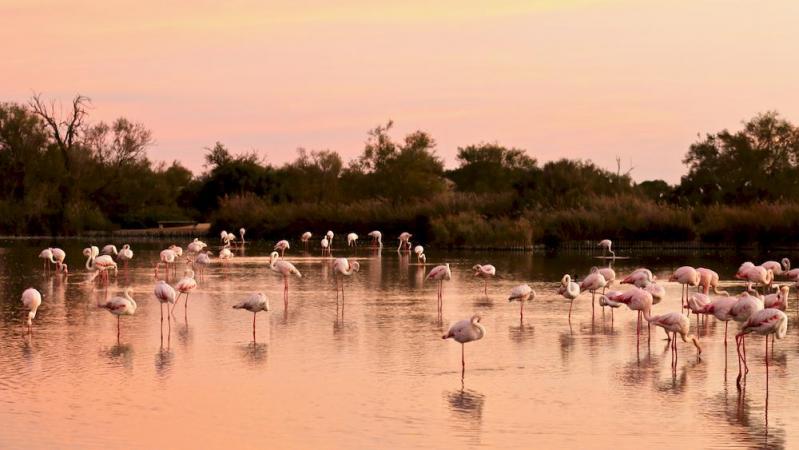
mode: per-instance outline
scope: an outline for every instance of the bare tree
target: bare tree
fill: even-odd
[[[42,118],[50,130],[53,139],[61,152],[67,170],[70,170],[70,153],[76,143],[77,138],[88,114],[87,110],[91,102],[89,98],[79,94],[74,97],[71,104],[71,111],[64,115],[61,105],[56,105],[55,101],[45,102],[39,93],[34,93],[29,103],[31,110],[37,115]]]

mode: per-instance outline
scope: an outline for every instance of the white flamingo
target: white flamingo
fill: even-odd
[[[169,277],[169,270],[170,264],[175,265],[177,256],[173,250],[169,249],[165,249],[159,253],[159,260],[155,266],[155,277],[158,278],[158,272],[159,266],[163,264],[166,270],[166,276]]]
[[[379,230],[375,230],[368,233],[368,236],[372,238],[372,246],[375,247],[381,248],[383,247],[382,240],[382,234]]]
[[[426,278],[428,280],[434,280],[439,282],[438,289],[437,300],[438,298],[438,313],[441,314],[443,307],[443,281],[447,281],[451,280],[451,272],[449,263],[437,266],[430,270]]]
[[[409,251],[411,246],[410,241],[411,236],[413,235],[407,232],[404,232],[399,235],[398,240],[399,238],[399,245],[397,250],[399,251],[403,250],[403,247],[407,247]]]
[[[342,299],[342,311],[343,309],[344,287],[343,276],[352,276],[354,273],[359,272],[360,266],[357,261],[349,262],[348,258],[337,258],[333,265],[334,272],[336,273],[336,284],[337,300],[339,290],[340,288]]]
[[[32,321],[35,317],[38,309],[42,302],[42,296],[40,292],[34,288],[29,288],[22,292],[21,300],[23,304],[28,311],[26,323],[28,328],[28,332],[32,333]]]
[[[421,264],[425,264],[426,262],[426,257],[424,253],[424,249],[422,245],[418,245],[414,247],[414,253],[416,254],[417,258],[417,263]]]
[[[67,266],[64,263],[66,255],[65,251],[59,248],[51,248],[52,256],[56,263],[56,267],[57,271],[62,270]]]
[[[496,276],[496,269],[493,265],[489,264],[477,264],[472,267],[475,277],[479,277],[483,279],[484,283],[484,294],[487,295],[487,285],[489,278],[492,278]]]
[[[579,296],[580,292],[580,286],[575,282],[571,280],[571,276],[569,274],[565,274],[562,278],[561,285],[558,290],[558,294],[570,301],[570,306],[568,316],[569,323],[571,315],[573,305],[573,301]],[[602,304],[602,300],[600,297],[600,306],[606,306]]]
[[[276,243],[276,244],[273,249],[273,250],[281,252],[280,253],[281,258],[285,256],[284,255],[285,251],[290,249],[290,245],[288,241],[286,240],[281,240]]]
[[[273,251],[270,256],[270,269],[273,271],[282,275],[284,283],[284,303],[287,307],[288,299],[289,284],[288,280],[290,275],[295,275],[299,278],[303,277],[296,267],[291,263],[285,260],[279,259],[278,253]]]
[[[118,251],[116,246],[112,244],[108,244],[103,247],[101,253],[104,255],[111,255],[116,256],[118,255]]]
[[[604,239],[598,243],[598,247],[602,247],[603,251],[603,257],[606,253],[610,253],[613,259],[614,258],[615,260],[615,253],[612,249],[612,241],[608,239]]]
[[[241,241],[241,242],[242,247],[245,243],[245,239],[246,229],[242,227],[239,230],[239,234]]]
[[[268,312],[270,309],[268,299],[265,294],[259,292],[249,296],[235,305],[233,305],[233,309],[244,309],[253,313],[252,331],[253,335],[253,342],[256,342],[256,317],[257,313],[263,311]]]
[[[95,276],[102,275],[102,279],[108,284],[108,271],[113,269],[116,276],[117,266],[110,255],[97,255],[97,246],[83,249],[83,255],[87,257],[87,261],[85,266],[87,270],[96,271]]]
[[[312,237],[312,233],[308,231],[305,231],[301,236],[301,241],[303,244],[306,251],[308,251],[309,243],[309,242]]]
[[[329,255],[331,255],[330,248],[330,243],[326,235],[321,241],[320,244],[322,252],[322,256]]]
[[[194,271],[190,268],[186,268],[184,272],[184,277],[177,282],[176,286],[178,293],[174,306],[172,308],[172,312],[173,312],[179,301],[181,295],[185,295],[184,302],[184,314],[187,310],[188,303],[189,293],[197,287],[197,283],[194,277],[195,275]]]
[[[102,304],[98,305],[117,317],[117,340],[119,343],[120,337],[120,317],[123,315],[131,315],[135,314],[137,308],[137,304],[131,296],[133,289],[129,287],[130,288],[125,289],[122,297],[114,297]]]
[[[464,344],[470,342],[480,340],[485,336],[486,331],[482,324],[480,324],[481,317],[475,314],[469,319],[465,319],[457,322],[452,325],[446,334],[442,336],[442,339],[447,339],[451,338],[462,345],[462,376],[465,372],[465,355]]]
[[[171,323],[170,312],[170,304],[173,305],[176,303],[176,290],[164,280],[159,280],[156,284],[154,290],[154,294],[160,303],[161,308],[161,323],[163,323],[164,313],[163,315],[164,305],[166,305],[168,319]]]
[[[43,259],[43,271],[48,271],[49,267],[49,263],[58,264],[54,258],[53,253],[51,248],[46,248],[39,253],[39,258]]]
[[[347,236],[347,242],[349,247],[353,247],[357,246],[358,235],[355,233],[349,233]]]
[[[127,270],[128,262],[132,259],[134,255],[131,249],[129,244],[124,244],[121,250],[118,252],[117,259],[123,262],[123,267]]]
[[[536,293],[530,286],[526,284],[522,284],[513,288],[510,295],[508,299],[509,302],[518,301],[520,302],[520,319],[523,319],[523,308],[525,301],[530,301],[535,299]]]

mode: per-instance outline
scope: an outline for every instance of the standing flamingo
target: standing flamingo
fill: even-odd
[[[277,242],[273,249],[273,250],[281,252],[280,253],[281,258],[283,258],[286,250],[290,249],[290,245],[288,241],[286,240],[282,240],[278,242]]]
[[[477,264],[472,267],[475,277],[479,277],[483,279],[484,283],[484,294],[487,295],[487,285],[488,279],[496,276],[496,268],[492,265],[488,264],[480,265],[482,264]]]
[[[301,241],[303,244],[306,251],[308,251],[309,242],[312,236],[312,232],[306,231],[301,236]]]
[[[320,243],[322,255],[323,256],[327,255],[332,256],[330,249],[330,242],[327,237],[328,236],[324,236]]]
[[[643,268],[638,268],[631,273],[622,280],[620,284],[631,284],[637,287],[642,288],[652,282],[656,280],[656,278],[649,269]]]
[[[787,258],[782,258],[781,262],[773,261],[767,261],[759,265],[767,270],[771,270],[775,277],[783,275],[783,273],[790,271],[790,260]]]
[[[511,290],[511,293],[508,299],[509,303],[515,301],[520,301],[520,320],[523,320],[523,310],[524,302],[534,300],[536,296],[536,292],[527,284],[523,284],[515,287]]]
[[[719,283],[719,277],[718,273],[710,269],[700,267],[695,270],[699,273],[699,280],[698,287],[702,288],[705,295],[709,294],[711,287],[713,290],[714,294],[728,296],[729,294],[725,291],[718,291]]]
[[[410,241],[411,236],[413,235],[407,232],[403,232],[398,236],[399,242],[398,251],[404,250],[404,247],[407,247],[407,250],[410,250],[411,246]]]
[[[328,239],[330,247],[332,248],[333,244],[334,233],[330,230],[327,231],[326,236]]]
[[[576,283],[571,280],[571,276],[569,274],[565,274],[562,278],[561,285],[558,290],[558,294],[570,301],[570,306],[568,316],[568,320],[570,324],[571,312],[572,314],[573,301],[579,296],[580,292],[580,286]]]
[[[349,233],[347,236],[347,242],[349,247],[353,247],[357,246],[358,235],[355,233]]]
[[[700,275],[695,268],[688,266],[682,266],[675,270],[673,274],[670,276],[669,281],[676,281],[682,285],[681,298],[681,308],[685,308],[687,303],[688,293],[688,286],[698,286],[700,279]]]
[[[457,322],[452,325],[446,334],[442,336],[442,339],[447,339],[451,338],[462,345],[462,377],[465,373],[465,355],[464,344],[470,342],[482,339],[485,335],[486,331],[484,327],[480,324],[481,317],[475,314],[469,319],[465,319]]]
[[[127,270],[128,262],[132,259],[134,255],[131,249],[129,244],[124,244],[121,250],[118,252],[117,259],[123,261],[123,266],[125,270]]]
[[[43,260],[43,271],[47,272],[49,268],[49,263],[56,264],[57,263],[53,256],[52,249],[50,248],[46,248],[40,252],[39,256],[37,256]]]
[[[767,308],[756,312],[744,323],[740,332],[735,336],[742,338],[747,334],[754,332],[764,336],[765,346],[766,382],[766,388],[768,394],[768,366],[769,368],[768,357],[769,353],[768,346],[768,335],[771,334],[778,339],[784,338],[787,333],[788,320],[786,314],[777,309]],[[739,374],[738,386],[740,389],[740,376]],[[774,343],[772,338],[772,352]]]
[[[211,264],[210,252],[207,250],[198,253],[193,262],[194,267],[196,267],[197,271],[201,278],[203,278],[206,267]]]
[[[615,260],[615,251],[614,253],[611,247],[612,247],[612,241],[608,239],[604,239],[598,243],[598,247],[602,247],[603,251],[603,255],[604,257],[606,253],[610,253],[613,259]]]
[[[416,245],[414,249],[414,253],[416,254],[417,258],[417,263],[421,264],[425,264],[426,262],[426,257],[424,253],[424,247],[420,245]]]
[[[107,244],[109,245],[105,245],[102,249],[101,252],[103,255],[116,256],[118,255],[118,251],[116,246],[112,244]]]
[[[651,308],[653,303],[653,299],[650,293],[640,288],[636,288],[623,292],[614,291],[613,293],[607,293],[606,297],[613,302],[620,303],[627,305],[629,309],[638,312],[637,329],[637,340],[640,336],[640,332],[642,315],[645,320],[649,321]]]
[[[716,319],[725,322],[725,331],[724,344],[726,349],[727,344],[728,326],[729,321],[733,319],[732,309],[738,301],[738,298],[734,297],[719,297],[707,304],[697,311],[694,311],[699,314],[712,314]]]
[[[301,274],[293,264],[284,260],[279,260],[277,252],[273,251],[270,256],[270,269],[282,275],[284,283],[284,305],[287,307],[289,286],[288,280],[290,275],[296,275],[298,278],[302,278]]]
[[[736,278],[744,280],[750,283],[761,284],[764,288],[772,283],[774,278],[774,275],[772,271],[761,266],[751,266],[739,271],[736,275]]]
[[[155,277],[158,278],[158,270],[160,265],[162,264],[165,266],[167,279],[169,275],[169,264],[175,264],[177,256],[173,250],[169,249],[164,249],[166,250],[161,251],[159,256],[159,260],[155,266]]]
[[[265,294],[259,292],[251,295],[232,307],[235,309],[244,309],[253,313],[253,320],[252,324],[253,330],[253,342],[256,342],[256,316],[258,312],[263,311],[268,312],[270,309],[268,299]]]
[[[188,252],[192,253],[197,254],[204,250],[207,246],[207,244],[197,238],[195,238],[192,242],[188,244],[187,249]]]
[[[769,308],[778,309],[784,312],[787,308],[787,304],[789,296],[789,292],[790,288],[786,285],[779,286],[775,286],[778,290],[774,293],[764,296],[763,300],[764,304],[764,308],[769,309]]]
[[[184,272],[184,277],[177,282],[176,286],[178,293],[174,306],[172,308],[172,312],[173,312],[179,301],[181,295],[185,295],[184,302],[184,313],[186,313],[188,304],[189,293],[197,287],[197,283],[194,277],[195,275],[194,271],[190,268],[186,268]]]
[[[340,288],[342,300],[342,309],[343,311],[344,288],[343,276],[352,276],[354,273],[359,272],[360,266],[358,262],[349,262],[347,258],[337,258],[333,264],[333,268],[336,275],[336,283],[337,303],[338,301],[338,293]]]
[[[671,343],[672,357],[672,370],[676,372],[677,360],[677,334],[679,333],[683,341],[686,342],[690,339],[697,349],[697,354],[701,354],[701,348],[696,337],[690,334],[690,323],[687,317],[678,312],[673,312],[655,316],[648,319],[649,323],[660,327],[665,330],[668,338],[671,331],[673,338],[669,337]]]
[[[164,280],[158,280],[154,289],[154,294],[160,303],[161,315],[161,323],[163,323],[164,312],[164,305],[166,305],[168,319],[171,324],[170,311],[170,304],[174,305],[176,302],[176,290]]]
[[[220,234],[220,241],[223,243],[227,240],[228,232],[224,230],[222,230]]]
[[[246,229],[242,227],[239,230],[239,234],[241,241],[241,246],[244,246],[245,242],[245,238],[244,237],[246,233]]]
[[[372,246],[374,247],[381,248],[383,247],[382,240],[382,234],[380,231],[374,230],[367,234],[372,238]]]
[[[66,255],[63,249],[57,248],[51,248],[52,256],[56,263],[56,271],[62,271],[66,266],[64,263]]]
[[[597,267],[592,267],[590,272],[599,272],[605,278],[606,284],[603,288],[603,295],[607,288],[611,287],[616,279],[616,273],[612,268],[608,267],[599,268]]]
[[[109,255],[97,255],[97,246],[83,249],[83,255],[87,257],[86,269],[92,271],[97,271],[96,275],[101,274],[105,282],[108,283],[108,271],[113,269],[116,276],[117,265]]]
[[[594,313],[595,307],[595,299],[596,291],[600,289],[605,287],[607,283],[603,275],[599,271],[595,271],[583,279],[579,286],[581,291],[590,291],[592,294],[592,318]]]
[[[443,309],[443,282],[451,280],[451,272],[449,263],[437,266],[430,270],[430,271],[426,277],[426,280],[434,280],[439,282],[437,298],[438,302],[438,313],[441,314]]]
[[[27,316],[27,325],[29,334],[32,333],[32,321],[35,317],[38,309],[42,302],[42,294],[36,289],[31,287],[23,291],[21,298],[23,305],[28,309]]]
[[[129,287],[123,293],[123,297],[114,297],[102,304],[98,305],[117,317],[117,343],[120,339],[120,317],[123,315],[132,315],[136,312],[137,304],[131,296],[133,289]]]
[[[734,320],[741,323],[745,323],[754,313],[764,309],[763,301],[758,297],[751,295],[749,292],[745,292],[738,297],[738,301],[733,306],[730,312]],[[741,335],[740,332],[736,337],[736,345],[738,350],[739,360],[739,374],[737,379],[740,384],[741,377],[741,364],[742,362],[745,373],[749,372],[746,357],[745,334]]]
[[[230,244],[229,242],[225,244],[225,246],[220,251],[218,256],[220,260],[225,261],[234,257],[234,255],[230,248]]]

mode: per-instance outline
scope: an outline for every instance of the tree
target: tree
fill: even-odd
[[[102,122],[86,128],[83,139],[84,144],[94,155],[99,162],[110,166],[118,166],[132,164],[143,161],[146,157],[146,150],[153,142],[151,131],[141,124],[132,122],[121,116],[110,125]]]
[[[448,172],[447,176],[456,183],[458,190],[462,191],[483,193],[496,192],[503,192],[512,190],[513,185],[527,176],[532,176],[538,169],[536,160],[528,156],[524,150],[504,147],[496,143],[481,143],[476,145],[458,148],[458,159],[460,166],[456,169]]]

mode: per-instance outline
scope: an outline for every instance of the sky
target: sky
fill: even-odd
[[[275,165],[295,159],[297,148],[336,150],[348,161],[362,152],[367,130],[392,119],[396,139],[418,129],[430,132],[447,167],[455,167],[458,147],[488,141],[524,149],[541,163],[563,157],[588,159],[615,172],[617,155],[636,181],[659,178],[675,184],[686,170],[681,161],[690,144],[706,133],[735,128],[759,112],[776,110],[793,122],[799,122],[799,58],[795,58],[799,34],[799,3],[794,0],[744,1],[507,0],[485,1],[460,0],[384,2],[373,0],[252,1],[246,0],[176,2],[161,0],[113,1],[0,0],[0,101],[26,101],[34,91],[65,103],[78,92],[92,98],[91,121],[111,120],[122,115],[149,127],[156,140],[148,155],[158,161],[178,160],[198,174],[203,170],[204,149],[219,140],[235,152],[256,151]]]

